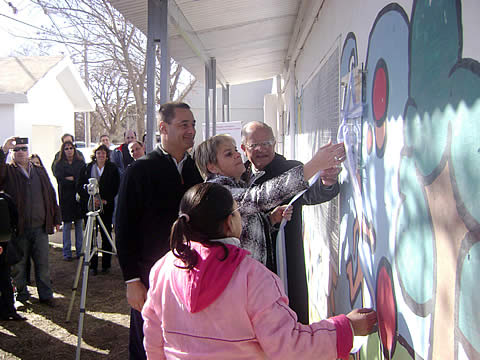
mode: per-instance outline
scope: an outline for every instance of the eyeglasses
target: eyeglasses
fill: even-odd
[[[271,139],[271,140],[258,143],[250,144],[244,144],[248,150],[253,150],[259,147],[262,148],[270,147],[274,145],[275,143],[275,139]]]
[[[26,152],[28,151],[28,147],[24,146],[23,147],[19,147],[13,148],[14,153],[15,152],[22,151]]]

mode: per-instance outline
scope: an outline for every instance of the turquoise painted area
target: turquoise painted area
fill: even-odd
[[[459,38],[459,25],[457,15],[456,1],[448,0],[425,1],[415,1],[416,6],[413,10],[411,22],[411,36],[410,71],[411,75],[410,84],[410,94],[419,106],[419,111],[421,115],[424,111],[431,112],[436,108],[443,105],[448,97],[448,88],[446,83],[450,71],[457,61],[459,56],[460,43]]]
[[[448,124],[451,119],[445,108],[448,104],[456,106],[452,101],[450,72],[459,59],[461,47],[459,25],[457,15],[456,1],[449,0],[431,1],[417,1],[412,16],[410,66],[410,95],[417,107],[407,107],[405,133],[406,143],[413,148],[414,156],[417,160],[417,167],[424,176],[430,175],[439,164],[447,145]]]
[[[480,223],[480,205],[479,207],[480,191],[479,181],[480,173],[480,143],[479,139],[480,133],[480,100],[477,100],[476,104],[470,108],[462,103],[457,109],[455,121],[453,123],[453,131],[451,153],[451,165],[453,168],[453,176],[455,177],[456,189],[460,196],[460,200],[473,218]],[[480,94],[479,90],[476,94]]]
[[[423,176],[427,176],[431,174],[439,164],[442,157],[446,149],[448,137],[448,122],[453,120],[453,116],[450,112],[437,109],[432,112],[425,112],[421,115],[412,107],[408,107],[406,115],[405,134],[405,141],[408,146],[412,147],[413,155],[416,160],[417,166]]]
[[[405,200],[402,205],[399,212],[397,231],[396,258],[397,271],[403,287],[412,299],[418,304],[423,304],[432,298],[434,289],[434,236],[427,203],[421,186],[416,177],[415,164],[411,158],[405,157],[401,161],[400,174],[401,190],[405,197]]]
[[[478,289],[478,271],[480,268],[480,242],[476,242],[470,249],[463,260],[463,263],[461,271],[460,294],[459,301],[458,326],[460,330],[466,338],[479,353],[480,351],[480,313],[478,306],[480,303],[480,292]]]

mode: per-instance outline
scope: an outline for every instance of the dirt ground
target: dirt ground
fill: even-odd
[[[75,277],[78,261],[74,260],[70,262],[63,261],[61,242],[61,232],[50,237],[50,270],[56,305],[53,309],[38,302],[36,287],[28,287],[32,297],[31,304],[18,312],[26,317],[28,321],[0,321],[0,359],[74,359],[77,346],[78,322],[80,311],[80,295],[82,284],[81,276],[72,311],[70,322],[66,322],[67,311],[72,294],[72,286]],[[81,354],[81,359],[128,359],[128,333],[130,309],[126,301],[124,285],[117,259],[113,257],[111,271],[107,274],[89,275],[88,282]],[[99,258],[99,270],[102,262]],[[32,273],[32,281],[34,284],[34,277]]]

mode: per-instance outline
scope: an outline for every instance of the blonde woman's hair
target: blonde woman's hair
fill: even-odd
[[[217,152],[220,145],[228,143],[229,144],[236,144],[234,138],[229,135],[225,134],[218,134],[204,141],[196,147],[193,156],[198,169],[202,177],[206,180],[212,173],[208,169],[208,164],[217,164]]]

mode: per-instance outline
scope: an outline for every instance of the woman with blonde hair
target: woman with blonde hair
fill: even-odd
[[[271,270],[276,270],[273,246],[273,242],[270,238],[273,225],[281,220],[285,207],[278,208],[272,213],[265,213],[291,198],[299,192],[308,188],[308,180],[314,176],[318,171],[340,165],[345,157],[345,150],[343,144],[328,144],[320,148],[310,161],[289,170],[279,176],[269,180],[260,185],[252,186],[257,178],[264,174],[260,171],[249,183],[242,181],[241,176],[246,170],[240,154],[237,149],[234,139],[228,135],[222,134],[214,136],[203,142],[195,149],[194,158],[200,172],[206,181],[220,184],[228,188],[239,205],[239,210],[243,220],[243,229],[240,239],[241,246],[250,252],[252,257],[263,263]],[[291,208],[289,213],[285,216],[291,216]]]

